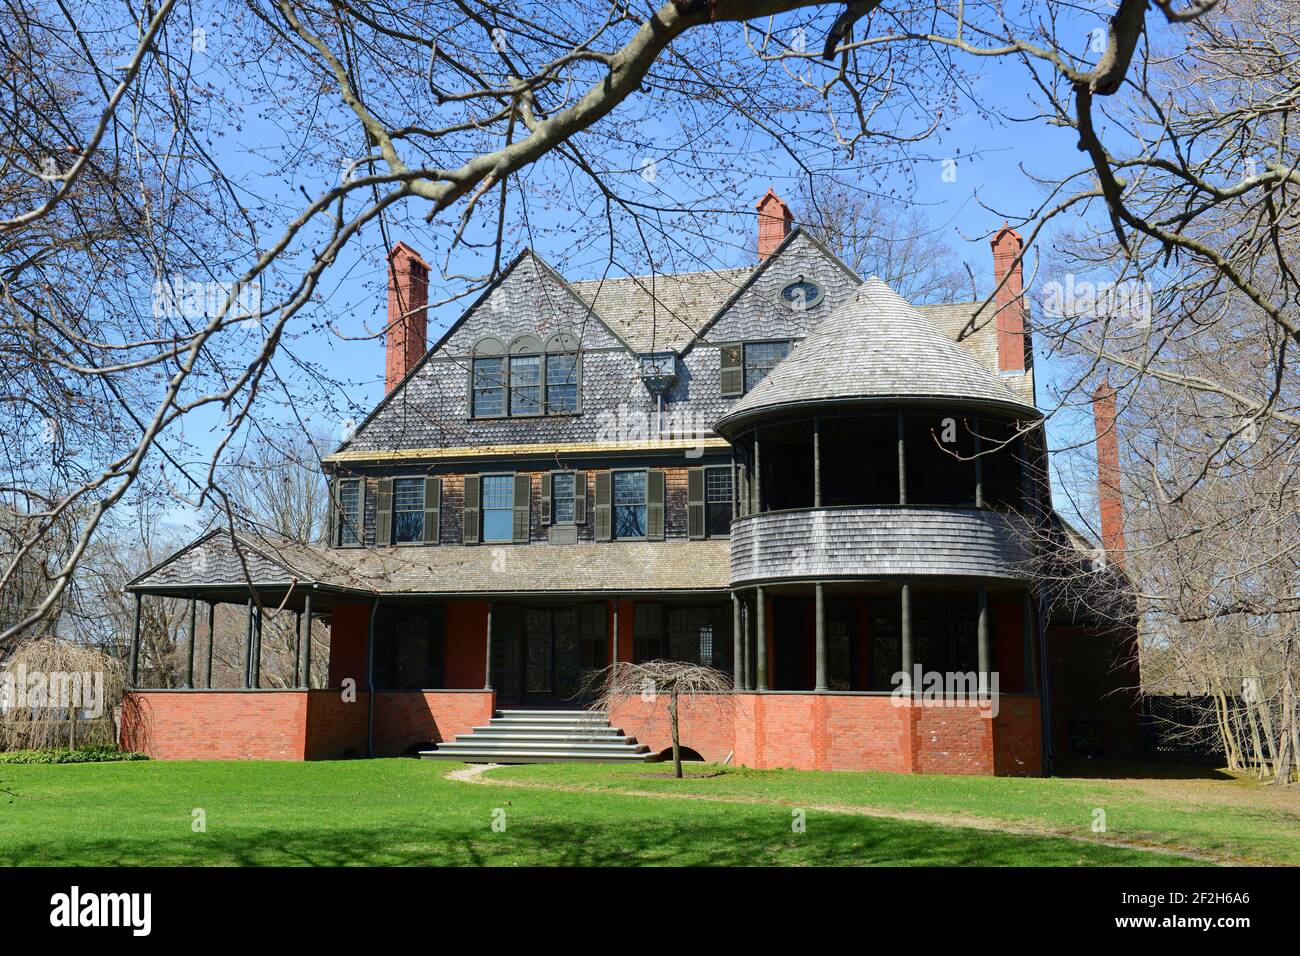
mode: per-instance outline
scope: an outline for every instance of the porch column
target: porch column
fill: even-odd
[[[821,457],[821,434],[819,417],[814,413],[813,422],[813,506],[820,509],[822,502]]]
[[[743,663],[743,648],[742,615],[740,601],[738,596],[733,590],[732,595],[733,631],[733,689],[738,690],[743,689],[744,682]]]
[[[141,609],[142,595],[137,592],[135,596],[135,602],[133,632],[129,650],[129,677],[130,685],[133,689],[138,686],[139,652],[141,625]]]
[[[619,600],[616,599],[612,602],[613,606],[612,617],[613,615],[613,634],[612,645],[613,657],[611,673],[615,683],[617,682],[620,658],[619,657]]]
[[[982,445],[979,431],[980,423],[979,419],[974,419],[973,431],[973,445],[975,480],[975,508],[984,508],[983,472],[982,467]]]
[[[748,601],[742,598],[740,602],[740,607],[742,634],[742,687],[746,690],[751,690],[753,685],[752,676],[752,657],[750,649],[750,617]]]
[[[491,649],[492,627],[493,603],[488,601],[487,607],[485,645],[485,677],[484,690],[489,691],[493,690],[491,682]]]
[[[264,620],[263,609],[259,601],[255,608],[254,617],[254,645],[252,663],[252,688],[260,688],[260,670],[262,654],[262,639]]]
[[[208,627],[206,657],[205,684],[208,689],[212,689],[212,673],[216,602],[209,602],[208,611]]]
[[[295,611],[295,653],[294,676],[294,687],[301,687],[301,665],[302,643],[302,611]]]
[[[977,607],[978,615],[977,622],[978,662],[978,683],[980,694],[987,693],[989,686],[989,675],[991,667],[991,655],[989,631],[989,613],[987,593],[987,588],[984,584],[980,584],[977,589]]]
[[[766,632],[765,621],[765,596],[763,587],[756,587],[756,676],[757,690],[761,692],[768,690]]]
[[[187,652],[186,680],[185,687],[189,689],[194,689],[194,666],[196,630],[197,599],[191,599],[190,603],[189,626]]]
[[[897,416],[897,459],[898,481],[898,504],[907,505],[906,482],[906,461],[904,431],[904,415],[900,412]]]
[[[819,582],[815,587],[815,624],[816,632],[815,636],[816,644],[815,652],[816,658],[815,691],[828,691],[825,603],[825,586]]]
[[[753,503],[752,512],[757,513],[764,511],[761,489],[761,470],[759,428],[755,427],[753,443],[754,471],[752,484],[753,494]]]
[[[312,594],[309,589],[305,597],[303,617],[306,623],[303,651],[301,686],[305,689],[310,689],[311,683],[312,622],[313,618],[312,605]]]
[[[1022,603],[1022,634],[1024,661],[1024,692],[1033,694],[1037,689],[1037,672],[1034,648],[1035,620],[1033,596],[1032,588],[1026,588]]]
[[[250,594],[246,607],[246,632],[244,680],[244,689],[252,688],[252,663],[254,651],[254,625],[253,620],[254,606],[253,598]]]
[[[900,656],[900,669],[904,672],[905,677],[903,686],[910,691],[914,690],[912,685],[913,657],[913,644],[910,584],[905,580],[901,585],[900,600],[900,637],[901,641]]]

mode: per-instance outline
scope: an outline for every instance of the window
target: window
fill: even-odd
[[[512,541],[513,513],[513,475],[484,475],[482,479],[482,541],[487,542],[508,542]]]
[[[377,688],[409,690],[441,688],[445,686],[445,610],[438,605],[426,611],[381,611],[376,633],[374,679]]]
[[[576,354],[549,354],[546,358],[546,393],[547,411],[551,413],[569,413],[576,412],[578,407],[578,358]]]
[[[510,414],[516,416],[537,415],[541,413],[541,357],[537,355],[516,356],[511,356],[509,365],[510,385]]]
[[[783,359],[788,355],[792,343],[788,341],[770,342],[748,343],[744,344],[744,388],[747,393],[755,386]]]
[[[502,357],[473,358],[472,416],[477,417],[498,417],[505,414],[505,361]]]
[[[661,604],[637,602],[634,609],[633,659],[636,664],[664,658],[664,608]]]
[[[360,480],[355,479],[338,482],[338,509],[339,513],[338,546],[356,546],[361,544],[362,515],[361,511],[362,497]]]
[[[705,489],[706,533],[709,537],[726,536],[730,533],[730,525],[732,517],[732,469],[728,467],[710,467],[705,469]]]
[[[393,526],[395,543],[424,543],[424,478],[400,478],[393,481]]]
[[[619,471],[613,473],[613,538],[646,538],[646,471]]]
[[[572,472],[557,472],[552,477],[552,498],[553,506],[552,519],[554,524],[571,524],[575,522],[575,507],[576,475]]]

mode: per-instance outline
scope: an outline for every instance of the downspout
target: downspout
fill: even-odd
[[[373,601],[369,621],[367,653],[367,678],[368,700],[367,735],[367,755],[372,758],[375,756],[374,745],[375,686],[374,681],[374,649],[375,627],[379,599],[377,595]]]
[[[1043,768],[1046,775],[1051,775],[1053,767],[1054,755],[1051,714],[1051,686],[1047,644],[1048,610],[1044,596],[1040,593],[1038,597],[1038,640],[1039,650],[1038,659],[1042,753]]]

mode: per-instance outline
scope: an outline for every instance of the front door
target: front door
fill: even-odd
[[[524,633],[525,652],[524,699],[566,701],[574,700],[581,688],[584,671],[579,653],[578,614],[575,608],[531,608],[526,611]]]

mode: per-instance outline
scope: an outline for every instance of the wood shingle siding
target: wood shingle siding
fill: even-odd
[[[875,507],[767,512],[746,517],[731,525],[731,581],[734,586],[792,579],[835,578],[976,576],[1029,580],[1026,545],[1029,532],[1016,517],[992,511],[959,508]]]

